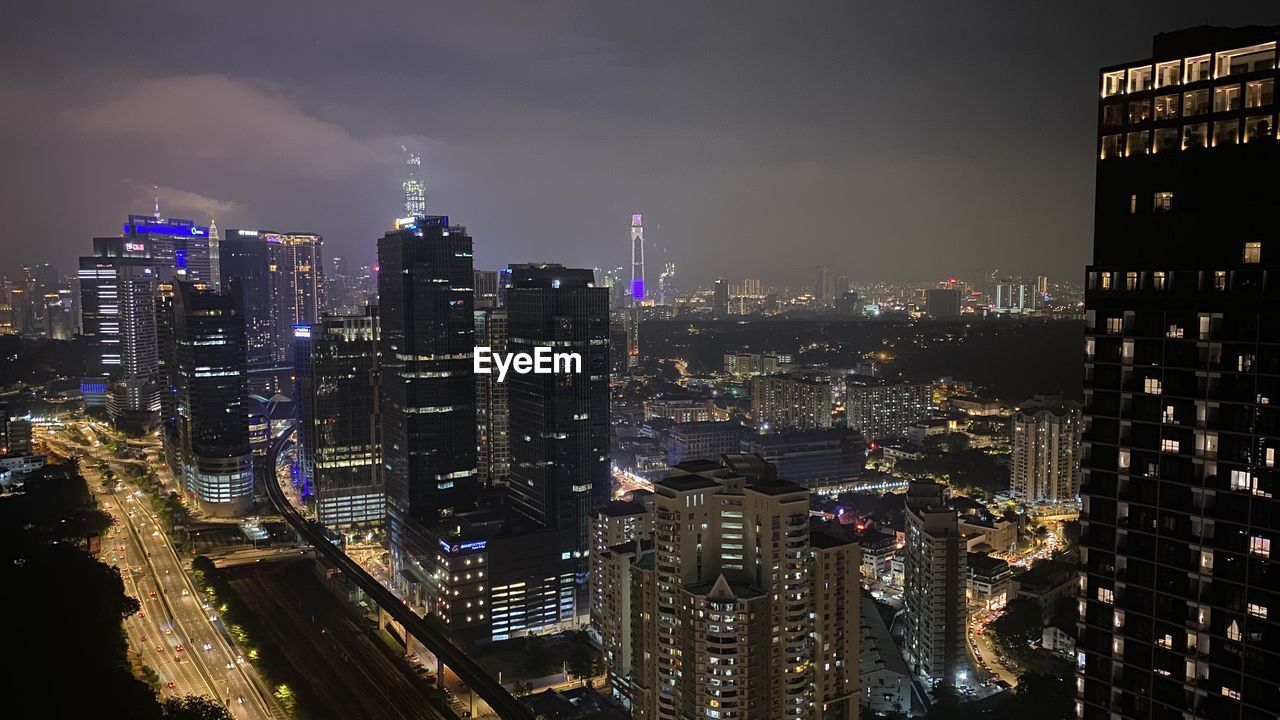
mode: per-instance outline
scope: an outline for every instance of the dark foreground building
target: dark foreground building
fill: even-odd
[[[1280,28],[1199,28],[1155,36],[1153,57],[1101,71],[1094,262],[1088,269],[1080,616],[1078,654],[1079,717],[1092,719],[1250,720],[1275,717],[1280,703],[1280,571],[1270,553],[1280,520],[1275,467],[1280,438],[1280,149],[1276,140],[1276,43]]]

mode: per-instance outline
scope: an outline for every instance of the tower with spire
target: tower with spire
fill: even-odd
[[[419,154],[408,151],[407,147],[402,146],[402,151],[407,154],[406,165],[406,178],[403,183],[404,205],[405,217],[416,217],[425,216],[425,190],[420,176],[421,158]]]
[[[215,218],[211,218],[208,239],[210,270],[210,285],[215,289],[221,290],[220,263],[220,238]]]

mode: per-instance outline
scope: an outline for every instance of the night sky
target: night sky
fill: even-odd
[[[1198,24],[1279,24],[1280,3],[1134,2],[1053,3],[657,2],[361,2],[8,0],[0,10],[1,272],[13,273],[22,262],[53,261],[68,275],[95,235],[116,233],[126,214],[151,212],[152,185],[159,185],[163,213],[231,227],[318,231],[326,237],[327,250],[366,264],[399,208],[403,144],[422,152],[429,211],[467,226],[475,239],[477,268],[534,260],[599,268],[626,264],[630,212],[645,213],[651,279],[665,258],[677,262],[680,286],[751,276],[775,283],[812,283],[813,264],[824,263],[856,280],[918,280],[1012,272],[1078,280],[1086,263],[1091,236],[1097,67],[1148,56],[1153,33]]]

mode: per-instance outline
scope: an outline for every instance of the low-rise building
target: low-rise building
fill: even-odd
[[[1013,577],[1014,596],[1034,600],[1045,614],[1049,614],[1060,599],[1075,596],[1078,587],[1076,566],[1068,562],[1057,560],[1046,560],[1036,564],[1030,570]]]
[[[860,654],[859,671],[863,706],[876,716],[904,716],[911,710],[914,684],[912,675],[873,599],[864,593],[862,598],[860,615],[861,621]]]
[[[974,553],[970,552],[967,559],[969,574],[967,598],[971,609],[989,611],[1001,609],[1007,604],[1012,574],[1008,563],[984,553]]]

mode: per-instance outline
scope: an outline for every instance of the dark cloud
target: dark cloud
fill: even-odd
[[[1148,54],[1153,33],[1195,24],[1279,23],[1275,4],[1211,8],[1189,2],[917,4],[733,2],[257,2],[188,3],[124,0],[111,3],[7,3],[0,16],[0,131],[12,146],[0,167],[5,272],[22,262],[53,259],[69,271],[93,235],[112,231],[128,212],[149,212],[150,185],[162,185],[162,209],[232,226],[309,230],[325,233],[330,249],[365,261],[398,209],[401,143],[422,151],[430,208],[470,227],[481,267],[536,258],[599,267],[625,263],[629,213],[646,213],[651,262],[675,260],[685,281],[760,275],[770,282],[809,282],[816,262],[861,279],[915,279],[1005,271],[1078,277],[1089,253],[1097,67]]]

